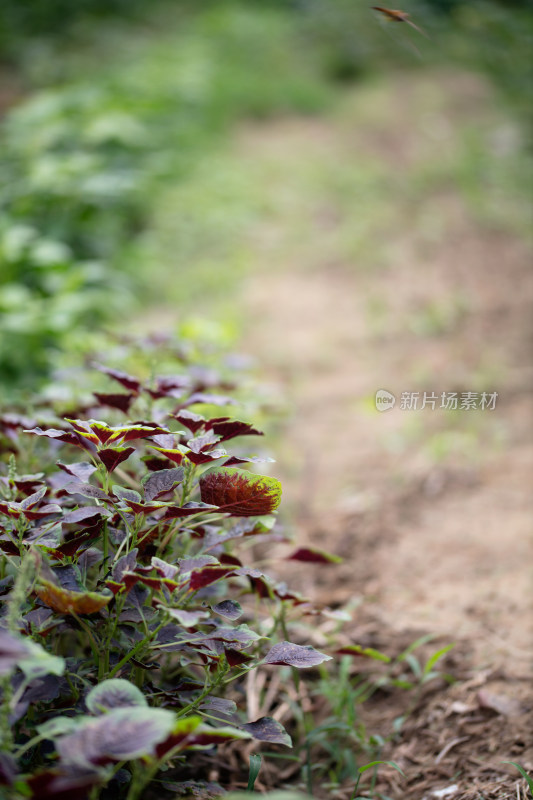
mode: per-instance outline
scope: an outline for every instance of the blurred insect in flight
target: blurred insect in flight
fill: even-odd
[[[374,7],[371,9],[378,11],[386,17],[389,21],[402,22],[406,23],[423,35],[429,38],[423,30],[410,20],[408,13],[400,10],[395,10],[382,7]]]

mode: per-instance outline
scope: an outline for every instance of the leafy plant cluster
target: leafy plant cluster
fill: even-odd
[[[50,412],[43,405],[34,419],[13,412],[0,415],[1,447],[5,457],[0,466],[0,529],[2,614],[0,629],[0,783],[11,798],[97,798],[110,791],[113,797],[140,798],[162,770],[167,770],[164,785],[171,792],[204,791],[193,780],[200,775],[190,764],[207,748],[246,738],[287,746],[292,739],[274,718],[243,719],[236,706],[246,677],[259,667],[300,669],[314,667],[331,658],[310,646],[288,641],[283,608],[298,607],[310,614],[320,613],[297,594],[242,561],[231,548],[275,536],[275,516],[282,490],[278,480],[246,470],[260,458],[243,455],[238,443],[244,437],[262,435],[253,425],[219,412],[232,404],[228,382],[183,366],[180,374],[156,376],[147,381],[113,368],[99,367],[117,388],[95,393],[93,401],[50,424]],[[291,558],[303,561],[320,560],[321,555],[301,547]],[[151,409],[150,418],[137,419],[137,411]],[[265,606],[266,615],[258,615],[256,606]]]

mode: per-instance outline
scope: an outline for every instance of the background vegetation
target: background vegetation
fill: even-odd
[[[220,208],[249,178],[238,170],[217,175],[217,154],[224,150],[224,135],[239,119],[264,117],[288,111],[315,113],[334,102],[343,82],[384,70],[430,68],[433,62],[460,61],[490,74],[513,113],[528,118],[527,87],[531,81],[532,61],[529,51],[533,17],[527,3],[459,2],[413,3],[409,10],[438,43],[418,37],[416,47],[394,26],[382,26],[365,5],[349,0],[263,3],[226,0],[146,4],[86,0],[82,3],[3,3],[0,24],[5,78],[16,88],[6,101],[1,147],[0,304],[1,313],[0,362],[4,386],[32,387],[47,376],[61,353],[85,351],[92,338],[111,318],[125,325],[138,305],[171,300],[182,316],[191,316],[191,306],[201,296],[203,305],[220,296],[241,273],[244,261],[232,252],[232,264],[224,262],[220,244],[239,233],[241,220],[220,214]],[[261,207],[260,187],[246,188],[249,215]],[[180,231],[172,240],[172,253],[165,252],[164,227]],[[521,154],[520,174],[525,175],[526,153]]]

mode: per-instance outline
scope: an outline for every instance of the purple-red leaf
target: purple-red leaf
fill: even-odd
[[[129,488],[125,488],[119,485],[115,484],[112,488],[112,492],[115,498],[128,502],[132,501],[136,503],[142,503],[142,498],[140,494],[135,490]]]
[[[98,370],[119,383],[125,388],[130,391],[138,394],[141,388],[141,382],[136,378],[122,371],[99,365],[96,365]]]
[[[200,513],[212,513],[219,510],[217,506],[204,503],[189,502],[182,506],[170,506],[165,513],[163,519],[165,520],[177,518],[181,518],[189,516],[193,516]]]
[[[151,577],[143,574],[139,571],[135,572],[128,572],[130,571],[124,573],[122,580],[126,587],[127,592],[137,583],[140,582],[149,587],[160,592],[163,588],[167,588],[171,593],[178,587],[177,583],[169,579],[158,577]]]
[[[169,579],[173,579],[178,572],[178,567],[175,566],[157,557],[152,557],[151,561],[151,565],[161,576]]]
[[[166,508],[164,503],[155,502],[150,504],[144,503],[137,503],[133,501],[125,501],[128,508],[135,514],[149,514],[161,508]]]
[[[87,483],[92,474],[96,471],[96,467],[92,464],[88,462],[80,462],[73,464],[65,464],[58,460],[56,463],[60,469],[76,478],[80,483]]]
[[[109,517],[111,512],[107,509],[101,506],[85,506],[66,513],[62,518],[61,522],[64,524],[77,524],[86,520],[96,517],[104,516]]]
[[[206,726],[200,730],[196,731],[187,738],[186,743],[186,747],[204,747],[210,745],[221,745],[228,741],[236,739],[247,739],[251,736],[248,732],[228,727],[214,728]]]
[[[167,434],[168,430],[151,423],[146,423],[142,422],[123,426],[118,426],[111,429],[112,435],[110,439],[110,443],[114,443],[119,441],[124,442],[140,439],[144,439],[163,434]]]
[[[145,697],[138,687],[124,679],[118,678],[104,680],[104,681],[91,689],[87,695],[85,701],[88,710],[93,714],[98,716],[112,709],[124,707],[145,707],[148,705]]]
[[[131,447],[125,448],[110,448],[102,449],[97,452],[98,458],[102,461],[108,472],[112,472],[118,466],[123,462],[134,452],[135,448]]]
[[[42,519],[49,516],[53,514],[57,514],[61,513],[61,509],[59,505],[51,503],[53,504],[42,505],[39,509],[32,509],[24,510],[23,512],[27,519],[32,520]]]
[[[26,780],[32,792],[31,797],[40,800],[87,800],[90,788],[102,781],[101,774],[94,767],[79,769],[65,767],[64,769],[57,768],[52,770],[37,771]]]
[[[339,557],[317,548],[305,547],[300,547],[289,556],[288,555],[287,560],[292,560],[311,563],[320,563],[324,564],[341,563],[342,559]]]
[[[35,492],[24,499],[20,504],[23,511],[27,511],[37,505],[44,497],[47,491],[47,486],[43,486]]]
[[[357,657],[364,657],[379,661],[386,663],[390,663],[391,659],[389,656],[373,648],[364,648],[359,645],[352,644],[343,646],[336,651],[337,654],[344,655],[351,655]]]
[[[188,558],[179,559],[179,569],[182,574],[186,574],[204,567],[207,565],[216,566],[220,566],[220,562],[213,556],[209,555],[201,555]]]
[[[225,511],[234,516],[259,516],[269,514],[278,507],[281,497],[281,483],[274,478],[252,474],[236,469],[224,467],[207,473],[199,481],[202,501],[218,506],[221,511]]]
[[[123,761],[154,754],[156,746],[170,735],[175,724],[175,715],[167,710],[155,708],[144,708],[137,705],[113,710],[95,719],[88,720],[72,733],[57,739],[56,747],[62,762],[78,766],[100,765],[110,761]]]
[[[42,479],[45,473],[38,473],[33,475],[25,475],[16,477],[14,482],[18,490],[24,493],[29,494],[33,493],[42,483]]]
[[[137,547],[118,559],[113,568],[112,572],[112,576],[115,581],[120,582],[126,572],[134,571],[137,564],[137,557],[138,551]]]
[[[188,428],[194,433],[205,425],[206,421],[202,415],[191,412],[186,409],[180,409],[177,413],[172,415],[175,419]]]
[[[204,452],[196,453],[189,449],[185,454],[190,461],[196,465],[205,464],[226,456],[227,456],[227,452],[222,449],[219,449],[208,452]]]
[[[8,675],[16,666],[18,662],[31,654],[30,646],[22,638],[13,636],[3,629],[0,629],[0,676]]]
[[[190,588],[192,591],[196,591],[217,581],[233,572],[234,568],[232,567],[216,566],[207,566],[200,570],[195,570],[191,573],[190,584]]]
[[[230,667],[237,666],[250,662],[254,658],[250,655],[230,647],[225,647],[224,651],[225,653],[226,659]]]
[[[270,717],[264,717],[252,722],[243,724],[242,728],[251,734],[255,739],[275,744],[281,744],[292,748],[292,740],[281,723]]]
[[[181,609],[165,608],[166,612],[174,619],[178,621],[180,625],[186,628],[196,627],[200,623],[209,617],[209,612],[202,610],[196,610],[192,611]]]
[[[233,715],[238,710],[235,701],[228,699],[208,696],[198,708],[219,712],[226,715]]]
[[[240,436],[251,435],[264,436],[263,432],[255,428],[250,424],[237,420],[230,420],[221,418],[219,419],[210,421],[209,426],[213,432],[219,436],[221,441],[226,441]]]
[[[84,420],[68,418],[66,417],[66,421],[69,422],[79,436],[95,445],[102,441],[106,439],[101,439],[97,432],[94,431],[88,421]],[[105,428],[106,427],[104,422],[99,424]]]
[[[100,405],[117,409],[127,414],[132,403],[136,396],[134,393],[101,393],[93,392],[94,395]]]
[[[219,437],[210,430],[202,435],[188,440],[186,444],[194,453],[200,453],[206,450],[219,441]]]
[[[179,449],[173,448],[154,447],[153,449],[159,452],[169,460],[176,464],[180,465],[183,461],[184,455]]]
[[[53,439],[85,449],[88,449],[86,444],[77,433],[69,431],[65,431],[57,429],[48,429],[44,430],[39,427],[34,428],[29,430],[25,430],[24,432]]]
[[[205,635],[206,640],[215,641],[221,641],[230,644],[237,649],[241,649],[254,643],[263,637],[251,630],[245,623],[233,628],[229,627],[223,627],[217,628]]]
[[[69,494],[80,495],[88,498],[101,500],[108,503],[112,503],[111,497],[105,493],[102,489],[87,483],[71,482],[64,486],[64,491]]]
[[[84,531],[70,539],[68,539],[59,547],[54,550],[54,553],[57,558],[74,556],[85,543],[96,535],[94,532]]]
[[[183,390],[190,389],[191,381],[188,375],[178,375],[176,376],[159,376],[156,380],[156,387],[147,389],[151,396],[155,398],[168,397],[179,398],[183,395]]]
[[[228,599],[220,602],[212,607],[212,610],[219,615],[231,620],[235,620],[242,616],[243,612],[241,605],[236,601]]]
[[[178,484],[182,482],[184,476],[184,472],[183,468],[173,468],[171,469],[163,469],[144,477],[142,483],[146,500],[151,501],[165,493],[173,490]]]
[[[202,392],[194,392],[183,405],[183,408],[196,404],[203,404],[219,406],[232,405],[236,404],[236,399],[223,395],[200,393]]]
[[[249,733],[232,728],[214,728],[199,724],[201,717],[186,717],[178,720],[172,733],[165,741],[158,745],[156,751],[157,757],[161,758],[171,750],[178,748],[182,749],[197,746],[204,746],[214,744],[222,744],[231,739],[238,739],[251,738]]]
[[[313,667],[327,660],[331,660],[331,656],[326,655],[316,650],[311,646],[302,646],[287,641],[283,641],[273,646],[265,657],[264,662],[269,664],[278,665],[288,665],[299,669]]]
[[[240,456],[231,456],[228,460],[224,462],[224,466],[228,467],[230,466],[242,464],[247,463],[275,463],[275,459],[267,456],[252,456],[248,457]]]

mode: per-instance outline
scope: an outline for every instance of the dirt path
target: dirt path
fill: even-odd
[[[245,288],[245,302],[250,312],[245,344],[289,399],[292,410],[285,424],[275,473],[284,479],[286,507],[292,514],[299,539],[344,556],[343,566],[306,572],[304,588],[331,604],[363,599],[363,607],[391,634],[431,632],[461,643],[462,670],[467,663],[471,682],[454,700],[478,709],[477,691],[494,692],[515,711],[490,715],[464,734],[465,716],[444,713],[430,750],[419,738],[430,723],[420,717],[412,742],[407,735],[397,756],[411,777],[409,798],[432,797],[428,792],[458,784],[450,798],[516,797],[516,776],[508,766],[487,773],[487,759],[512,758],[533,769],[531,702],[525,683],[533,652],[533,509],[530,493],[533,472],[531,336],[532,254],[511,228],[512,200],[499,206],[495,176],[503,174],[517,134],[507,119],[493,108],[485,87],[469,76],[413,76],[352,91],[331,120],[284,119],[244,130],[238,145],[241,157],[256,174],[264,195],[264,213],[249,242],[255,269]],[[445,410],[440,408],[442,392],[498,393],[494,410]],[[436,410],[405,410],[400,407],[401,392],[435,393]],[[374,394],[379,388],[396,394],[396,407],[382,414],[375,409]],[[434,765],[437,752],[463,734],[449,752]],[[405,797],[405,787],[395,789],[391,777],[388,796]]]

